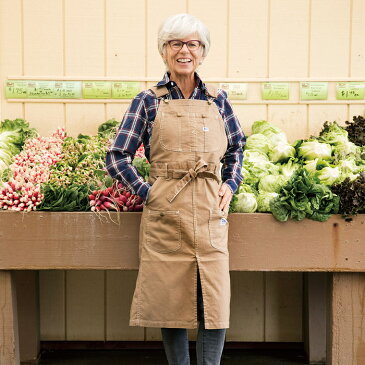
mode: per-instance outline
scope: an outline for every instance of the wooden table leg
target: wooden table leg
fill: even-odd
[[[326,360],[326,307],[327,285],[327,273],[323,272],[309,272],[304,274],[304,321],[303,325],[304,343],[308,358],[310,364],[324,364]]]
[[[365,364],[365,273],[333,273],[329,282],[329,290],[327,339],[327,365],[361,365]]]
[[[0,271],[0,365],[20,365],[19,347],[18,330],[17,308],[15,284],[10,271]]]

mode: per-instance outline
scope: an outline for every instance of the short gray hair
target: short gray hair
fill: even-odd
[[[203,43],[203,57],[207,56],[210,46],[210,33],[208,29],[202,21],[195,17],[189,14],[183,13],[168,17],[160,26],[158,32],[158,50],[162,56],[166,42],[172,39],[179,39],[184,38],[189,35],[193,33],[197,33],[200,41]]]

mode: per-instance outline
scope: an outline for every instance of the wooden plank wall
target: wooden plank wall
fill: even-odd
[[[201,18],[210,27],[212,42],[211,51],[199,72],[204,79],[218,81],[227,79],[257,79],[250,83],[248,100],[244,103],[232,102],[246,134],[250,134],[250,127],[255,120],[266,119],[275,123],[287,133],[290,140],[305,137],[318,132],[325,120],[336,120],[342,124],[356,114],[364,114],[365,103],[339,102],[334,99],[334,84],[344,78],[364,79],[365,59],[365,2],[360,0],[178,0],[173,2],[166,0],[0,0],[0,80],[2,86],[8,77],[26,76],[30,77],[125,78],[152,78],[159,81],[165,69],[156,48],[157,27],[164,18],[175,13],[188,12]],[[158,329],[128,327],[129,308],[137,272],[93,271],[46,271],[40,274],[41,340],[160,340],[160,334]],[[302,341],[302,273],[246,273],[232,272],[232,325],[227,334],[227,341]],[[48,135],[59,126],[65,127],[69,134],[95,133],[98,125],[109,118],[121,118],[130,101],[109,102],[7,102],[1,90],[0,119],[23,117],[43,135]],[[324,103],[299,104],[299,92],[296,81],[304,78],[318,78],[331,81],[329,102]],[[291,81],[292,102],[260,101],[260,78]],[[195,339],[195,331],[191,330],[188,336]],[[145,82],[145,87],[153,84]]]

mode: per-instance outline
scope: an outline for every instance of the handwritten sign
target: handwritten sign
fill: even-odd
[[[238,100],[243,100],[247,99],[247,91],[248,87],[247,83],[220,83],[218,87],[226,91],[229,99]]]
[[[341,100],[360,100],[364,99],[365,95],[365,83],[363,82],[340,82],[336,84],[336,99]]]
[[[80,81],[55,81],[54,86],[54,97],[57,98],[82,98],[82,82]]]
[[[135,97],[140,91],[141,87],[140,82],[112,82],[112,98],[115,99],[131,99]]]
[[[300,85],[300,96],[301,100],[326,100],[328,96],[328,82],[301,82]]]
[[[27,98],[27,81],[19,80],[7,80],[5,84],[5,97],[8,98]]]
[[[265,100],[288,100],[289,98],[289,83],[288,83],[267,82],[262,84],[262,99]]]
[[[81,82],[63,81],[31,80],[7,80],[5,88],[5,96],[8,98],[21,98],[36,99],[59,98],[81,98]]]
[[[111,98],[111,82],[109,81],[84,81],[83,84],[83,98],[88,99],[90,99]]]

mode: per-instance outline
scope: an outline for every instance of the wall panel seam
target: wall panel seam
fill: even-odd
[[[270,76],[270,62],[271,42],[270,32],[271,28],[271,0],[268,0],[267,19],[267,53],[266,57],[267,63],[266,68],[266,77],[269,78]]]
[[[311,74],[311,47],[312,27],[312,0],[308,0],[308,7],[309,5],[308,14],[308,37],[307,48],[308,46],[307,53],[307,77],[309,78]]]
[[[353,13],[353,0],[348,0],[350,1],[349,18],[349,50],[348,69],[348,76],[351,77],[352,71],[352,37]]]

